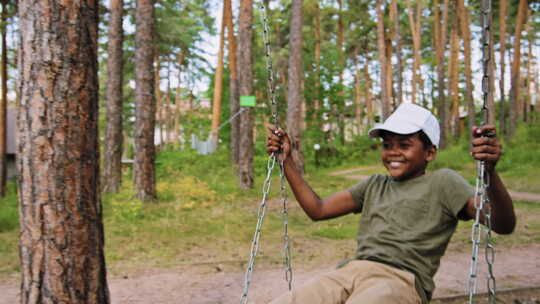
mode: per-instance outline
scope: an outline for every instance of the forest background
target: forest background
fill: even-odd
[[[104,196],[95,203],[103,206],[105,257],[112,275],[146,267],[164,267],[186,263],[237,261],[247,259],[267,165],[265,147],[266,125],[274,122],[273,110],[281,126],[287,129],[295,141],[295,161],[322,196],[346,187],[355,182],[339,176],[328,177],[332,172],[362,166],[364,174],[384,172],[378,164],[378,143],[364,134],[375,122],[383,120],[400,102],[415,102],[432,110],[441,120],[442,148],[432,168],[448,167],[458,170],[473,183],[476,166],[468,156],[469,128],[482,120],[481,6],[479,1],[450,0],[416,1],[311,1],[262,1],[267,8],[276,108],[272,103],[267,81],[269,73],[258,1],[157,1],[153,3],[114,0],[99,4],[97,52],[99,91],[99,146],[100,188]],[[489,122],[497,124],[506,154],[497,167],[511,190],[540,193],[539,157],[540,133],[540,74],[539,55],[540,5],[537,1],[503,1],[493,1],[489,76],[487,105]],[[20,90],[20,6],[7,1],[2,1],[2,107],[17,108],[24,97]],[[19,228],[29,225],[18,206],[26,203],[16,193],[22,187],[13,180],[2,186],[4,197],[0,204],[0,274],[7,277],[22,270],[18,257]],[[353,240],[358,220],[349,217],[326,223],[311,224],[299,210],[292,207],[289,222],[295,228],[294,247],[301,247],[312,240]],[[502,246],[539,242],[540,216],[537,205],[519,201],[517,207],[532,218],[518,228],[517,238],[501,238]],[[265,236],[274,244],[280,240],[280,214],[270,213]],[[278,263],[279,247],[261,251],[261,259],[270,264]],[[146,69],[137,66],[142,47],[152,55]],[[467,244],[468,228],[460,227],[456,244]],[[256,106],[240,106],[240,96],[255,96]],[[203,142],[215,152],[204,156],[194,146]],[[317,258],[300,250],[300,259],[318,262]],[[150,44],[136,37],[147,28]],[[208,46],[209,38],[219,36],[218,48]],[[270,197],[279,197],[279,186],[272,187]],[[138,16],[145,3],[152,13]],[[2,162],[1,173],[8,166],[9,158]],[[0,139],[0,152],[7,147]],[[146,93],[137,90],[147,84]]]

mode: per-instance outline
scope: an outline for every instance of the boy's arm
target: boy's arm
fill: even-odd
[[[278,153],[278,157],[279,161],[283,161],[285,174],[288,182],[298,202],[308,216],[313,220],[322,220],[337,217],[355,211],[358,207],[349,191],[341,191],[331,195],[323,200],[316,194],[305,180],[290,156],[291,147],[290,140],[285,131],[269,126],[270,133],[268,137],[267,148],[268,153]]]
[[[486,171],[489,181],[489,185],[487,188],[487,194],[490,201],[491,211],[491,225],[494,232],[501,234],[509,234],[513,232],[516,224],[516,219],[514,211],[513,202],[507,190],[495,168],[497,162],[500,158],[501,154],[501,145],[496,137],[482,137],[481,135],[487,132],[495,134],[495,127],[491,125],[473,128],[473,136],[472,143],[473,147],[471,155],[477,160],[484,160],[486,165]],[[468,201],[466,207],[466,212],[468,216],[474,218],[476,213],[474,198]],[[481,214],[480,219],[483,224],[485,224],[484,214]]]

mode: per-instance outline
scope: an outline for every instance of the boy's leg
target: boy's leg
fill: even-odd
[[[356,269],[349,264],[353,263],[351,262],[340,268],[324,274],[285,294],[270,302],[270,304],[343,304],[352,292]]]
[[[421,299],[415,288],[415,278],[413,274],[406,271],[401,270],[379,263],[368,261],[357,261],[355,266],[359,267],[359,274],[354,283],[354,290],[346,302],[346,304],[373,304],[386,303],[391,304],[395,303],[404,304],[421,304]]]

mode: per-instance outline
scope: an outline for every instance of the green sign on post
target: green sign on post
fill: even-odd
[[[255,96],[241,96],[240,99],[240,106],[245,107],[255,107],[256,103],[256,99]]]

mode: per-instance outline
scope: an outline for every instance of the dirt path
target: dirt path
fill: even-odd
[[[363,168],[358,168],[339,171],[334,172],[330,175],[337,176],[343,176],[347,178],[358,180],[362,180],[370,177],[369,175],[361,174],[367,170],[373,169],[370,167],[361,167]],[[536,193],[525,192],[521,192],[509,190],[509,193],[513,199],[518,200],[523,200],[531,202],[540,202],[540,194]]]
[[[208,264],[187,266],[173,269],[153,269],[132,275],[109,280],[112,302],[116,304],[147,304],[166,303],[175,304],[179,303],[194,304],[238,303],[242,291],[244,270],[240,265],[216,265]],[[497,252],[496,258],[495,273],[498,289],[506,289],[520,287],[540,286],[540,245],[513,248]],[[466,253],[451,253],[442,258],[440,270],[434,278],[438,287],[435,293],[435,297],[454,295],[464,293],[469,270],[470,255]],[[252,287],[249,294],[250,303],[266,303],[278,295],[286,291],[286,286],[283,272],[280,265],[272,266],[266,266],[255,270]],[[18,283],[14,280],[0,284],[0,304],[9,304],[18,303]],[[321,265],[320,269],[304,269],[300,266],[296,266],[294,270],[294,284],[299,285],[321,273],[332,269],[334,265]],[[484,274],[480,274],[479,283],[480,292],[485,290]]]
[[[196,264],[179,266],[175,268],[159,269],[148,269],[134,273],[118,274],[109,277],[109,282],[112,304],[205,304],[239,303],[244,281],[244,261],[240,262]],[[511,248],[497,251],[494,270],[499,290],[526,287],[540,287],[540,244]],[[469,272],[470,258],[469,250],[465,248],[464,252],[451,252],[443,257],[440,268],[435,277],[437,288],[434,295],[435,299],[464,293]],[[287,290],[281,265],[274,265],[259,263],[256,267],[249,295],[250,303],[266,303]],[[334,268],[336,259],[316,268],[303,265],[301,261],[293,260],[294,274],[294,285],[298,286],[318,275]],[[19,276],[13,276],[0,282],[0,304],[13,304],[19,302]],[[349,178],[360,179],[364,177],[361,173],[365,168],[336,172],[332,175],[343,175]],[[536,194],[512,192],[513,197],[530,201],[540,201],[540,195]],[[485,291],[485,265],[481,264],[478,286],[480,292]],[[483,254],[479,255],[483,264]],[[536,294],[540,297],[540,291]]]

